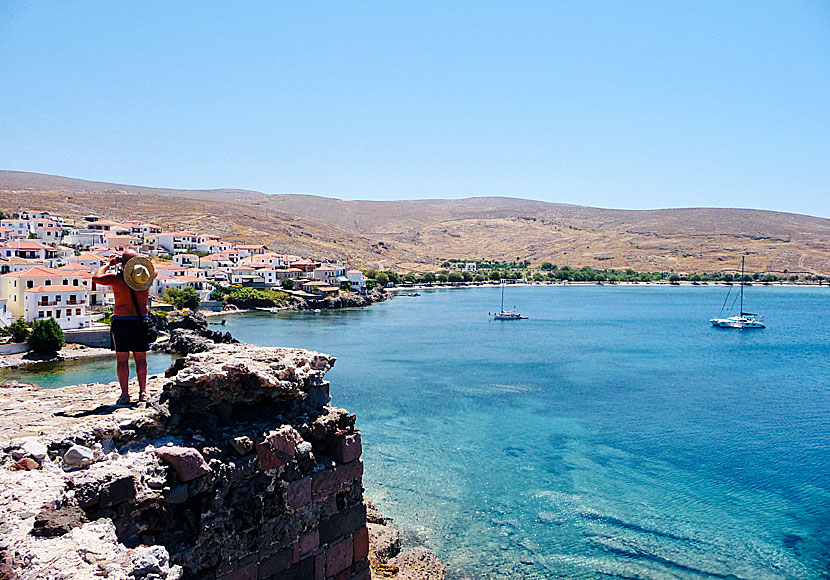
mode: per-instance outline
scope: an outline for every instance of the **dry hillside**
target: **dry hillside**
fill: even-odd
[[[830,220],[803,215],[745,209],[699,208],[638,211],[604,209],[509,198],[482,198],[380,202],[343,200],[305,195],[270,195],[244,190],[173,190],[93,182],[22,172],[0,172],[0,206],[5,209],[42,208],[77,217],[91,212],[115,219],[144,219],[171,228],[189,228],[218,233],[232,240],[275,243],[281,250],[327,258],[347,258],[365,265],[425,270],[444,258],[550,261],[559,265],[630,268],[641,270],[710,271],[734,268],[746,252],[748,268],[757,271],[830,274]]]

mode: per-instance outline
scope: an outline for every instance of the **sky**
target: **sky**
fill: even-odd
[[[377,200],[507,196],[612,208],[749,207],[830,217],[830,1],[479,2],[23,2],[0,0],[0,169],[40,172],[100,181],[174,188],[241,188],[273,193],[307,193],[341,198]]]

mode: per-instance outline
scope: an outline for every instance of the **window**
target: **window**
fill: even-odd
[[[44,317],[44,313],[43,311],[39,311],[38,314],[38,318],[42,318]]]
[[[75,314],[76,312],[76,315],[80,316],[81,314],[81,309],[79,308],[77,308]]]
[[[68,285],[68,280],[66,279],[63,280],[63,285]]]
[[[52,285],[52,284],[51,280],[47,279],[45,282],[46,287],[47,286]]]
[[[54,317],[58,319],[61,318],[61,311],[57,309],[55,314],[57,315]]]
[[[79,280],[74,278],[73,283],[74,286],[78,286],[79,284]]]
[[[34,287],[34,284],[32,280],[28,280],[30,281],[27,281],[27,288],[31,289],[32,288]]]
[[[52,312],[53,311],[49,310],[45,312],[47,317],[52,317]]]

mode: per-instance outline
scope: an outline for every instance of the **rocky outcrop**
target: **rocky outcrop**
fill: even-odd
[[[181,359],[164,375],[149,380],[150,404],[123,409],[101,403],[116,392],[113,385],[94,385],[50,391],[23,386],[0,390],[0,411],[6,419],[0,429],[0,577],[14,578],[219,579],[370,579],[369,542],[362,483],[361,438],[352,414],[331,406],[324,376],[334,363],[334,357],[308,351],[227,344]],[[29,472],[11,468],[24,457],[39,464]]]
[[[427,548],[422,546],[417,546],[401,553],[402,542],[400,532],[389,524],[387,518],[380,514],[371,500],[366,499],[365,503],[367,510],[367,527],[369,539],[369,559],[372,572],[372,578],[380,578],[400,580],[445,580],[446,567],[437,556]]]
[[[354,292],[342,293],[336,297],[314,299],[308,298],[295,298],[290,307],[297,310],[318,309],[324,310],[329,309],[336,309],[352,307],[363,307],[385,300],[391,295],[382,289],[381,288],[369,295],[364,295]]]
[[[239,342],[228,332],[221,332],[210,329],[206,317],[198,312],[184,314],[175,312],[170,314],[165,318],[158,317],[159,330],[168,334],[168,338],[159,340],[152,346],[153,350],[184,356],[191,353],[204,352],[213,348],[218,344],[235,344]]]

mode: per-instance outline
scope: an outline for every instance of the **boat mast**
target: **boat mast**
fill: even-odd
[[[745,256],[742,256],[742,267],[741,271],[740,290],[741,290],[740,295],[740,316],[742,317],[744,316],[743,307],[743,300],[744,278],[744,268]]]
[[[503,301],[504,297],[504,293],[505,281],[506,280],[502,279],[501,298],[501,311],[503,314],[504,310],[504,303]]]

